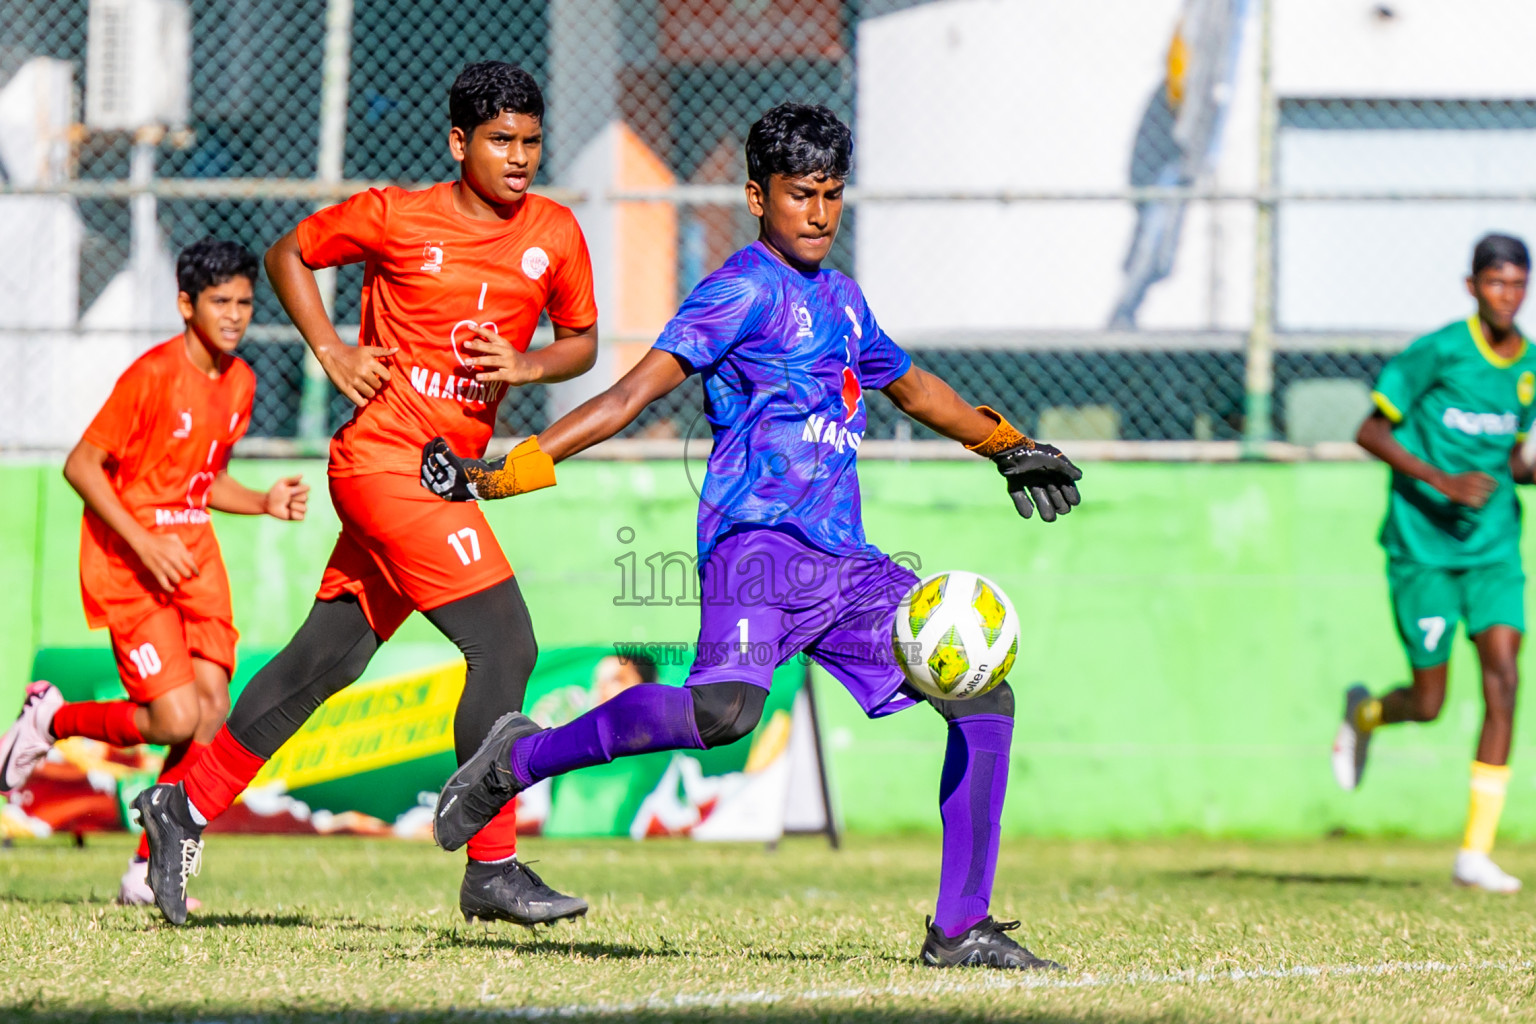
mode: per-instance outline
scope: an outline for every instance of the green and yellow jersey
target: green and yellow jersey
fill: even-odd
[[[1536,407],[1536,350],[1526,339],[1515,356],[1503,359],[1490,348],[1476,315],[1414,341],[1382,369],[1373,397],[1379,409],[1395,424],[1394,436],[1409,452],[1449,475],[1480,470],[1495,479],[1497,487],[1482,510],[1454,503],[1427,485],[1395,472],[1392,477],[1387,514],[1380,540],[1392,559],[1445,568],[1464,568],[1519,560],[1520,509],[1509,467],[1509,454],[1530,428]]]

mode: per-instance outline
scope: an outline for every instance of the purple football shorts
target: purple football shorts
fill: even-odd
[[[701,626],[695,661],[686,685],[741,681],[769,688],[774,669],[799,654],[808,655],[842,683],[870,718],[879,717],[910,707],[920,696],[909,686],[892,653],[892,629],[897,603],[918,578],[914,572],[880,553],[836,556],[808,546],[792,534],[764,528],[734,532],[719,542],[700,568]]]

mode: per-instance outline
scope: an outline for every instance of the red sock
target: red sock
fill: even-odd
[[[146,741],[133,721],[140,705],[130,701],[72,702],[62,705],[54,715],[51,728],[54,737],[60,739],[71,736],[81,736],[121,747],[135,746]]]
[[[183,780],[191,765],[209,745],[188,741],[171,747],[168,751],[160,774],[157,779],[157,783],[172,784]],[[141,859],[147,859],[149,855],[147,834],[142,834],[136,856]]]
[[[267,761],[249,751],[233,737],[226,724],[202,754],[191,762],[183,780],[184,789],[190,802],[206,820],[211,821],[226,810],[245,789]]]
[[[516,802],[515,797],[483,828],[468,841],[467,850],[469,859],[479,861],[500,861],[516,854]]]

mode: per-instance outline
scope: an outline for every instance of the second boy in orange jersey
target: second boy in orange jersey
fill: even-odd
[[[122,747],[147,742],[169,747],[160,779],[168,784],[180,779],[225,720],[236,642],[228,580],[207,509],[293,520],[304,519],[309,488],[297,476],[280,480],[264,493],[245,488],[226,471],[230,450],[249,425],[256,380],[249,366],[233,354],[251,319],[258,262],[238,243],[208,239],[188,247],[177,259],[178,303],[186,331],[148,351],[127,369],[65,463],[64,475],[85,501],[80,563],[81,593],[89,626],[108,628],[127,700],[64,703],[60,690],[42,681],[30,685],[22,715],[0,741],[0,790],[20,786],[55,740],[78,735]],[[146,879],[148,847],[144,842],[122,879],[119,900],[131,904],[148,904],[152,898]]]
[[[202,827],[229,806],[266,761],[327,697],[358,679],[376,650],[413,611],[420,611],[463,652],[468,667],[464,691],[453,726],[460,761],[474,752],[500,715],[520,708],[537,652],[530,617],[507,559],[477,505],[445,503],[419,485],[420,451],[432,436],[442,434],[459,451],[482,453],[493,433],[497,405],[509,385],[566,380],[587,371],[595,361],[597,316],[586,244],[570,210],[528,191],[541,157],[543,98],[529,74],[506,63],[488,62],[465,67],[450,89],[450,150],[460,166],[459,180],[412,193],[394,188],[369,191],[305,219],[266,255],[271,285],[335,386],[359,407],[331,442],[329,486],[342,528],[309,616],[288,646],[252,679],[211,746],[180,785],[155,786],[136,801],[151,842],[150,881],[163,914],[177,924],[186,919],[185,883],[200,857]],[[510,805],[471,840],[460,904],[465,916],[535,925],[585,913],[585,901],[553,891],[516,859],[515,815]],[[314,270],[351,263],[365,264],[359,345],[342,344],[321,303]],[[525,482],[554,481],[553,463],[526,445],[507,458]],[[526,351],[542,312],[554,324],[554,342],[535,352]]]

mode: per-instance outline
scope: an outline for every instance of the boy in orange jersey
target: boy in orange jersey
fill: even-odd
[[[82,598],[90,627],[107,627],[128,700],[64,703],[60,690],[43,681],[29,685],[21,716],[0,740],[0,789],[19,788],[57,739],[79,735],[121,747],[151,742],[169,747],[159,781],[176,783],[225,722],[236,641],[227,576],[207,510],[303,520],[309,488],[296,476],[280,480],[264,493],[249,489],[226,471],[231,447],[248,429],[256,380],[249,366],[233,354],[251,320],[257,267],[255,256],[235,242],[206,239],[187,248],[178,258],[178,304],[187,329],[139,357],[119,378],[109,398],[65,461],[64,476],[85,501],[80,564]],[[144,840],[120,883],[120,902],[146,905],[154,900],[146,881],[148,846]]]
[[[468,669],[453,728],[460,761],[474,752],[499,716],[520,709],[537,653],[530,617],[509,564],[476,503],[445,503],[419,484],[421,449],[434,435],[444,434],[458,451],[484,454],[506,386],[568,379],[589,370],[596,358],[596,314],[587,246],[571,211],[528,190],[541,155],[543,98],[529,74],[503,62],[466,66],[451,88],[449,147],[461,170],[458,180],[419,191],[373,190],[311,216],[272,246],[265,261],[274,290],[335,386],[359,407],[330,445],[329,487],[342,528],[310,614],[289,645],[250,681],[212,745],[181,784],[155,786],[136,801],[151,842],[150,881],[163,914],[174,923],[185,921],[185,881],[199,861],[203,825],[225,810],[278,748],[325,699],[358,678],[375,652],[412,611],[420,611],[463,652]],[[465,916],[535,925],[586,913],[585,901],[555,892],[516,860],[515,812],[510,804],[467,843],[469,860],[459,899]],[[364,262],[360,344],[343,345],[321,304],[314,269]],[[527,483],[554,482],[553,463],[525,444],[505,463]],[[526,351],[542,312],[553,324],[555,341],[534,353]]]

